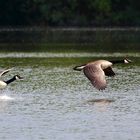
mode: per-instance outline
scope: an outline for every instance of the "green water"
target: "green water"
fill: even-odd
[[[115,29],[108,29],[104,28],[100,29],[93,28],[69,29],[63,29],[39,28],[29,28],[25,29],[20,28],[14,29],[10,29],[0,30],[0,45],[1,51],[16,51],[21,52],[19,51],[26,52],[58,52],[140,52],[140,30],[139,28]]]

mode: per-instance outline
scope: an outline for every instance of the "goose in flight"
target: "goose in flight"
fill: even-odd
[[[0,89],[2,89],[6,87],[6,86],[14,81],[19,79],[23,79],[24,78],[18,75],[14,75],[12,78],[6,81],[0,80]],[[12,69],[7,69],[5,70],[0,72],[0,77],[4,75],[10,71]]]
[[[126,63],[124,64],[128,63],[132,62],[132,61],[128,59],[123,59],[125,60],[115,60],[111,61],[103,60],[99,60],[91,62],[88,63],[83,65],[74,67],[73,69],[79,71],[83,70],[83,71],[85,75],[90,81],[95,88],[99,90],[104,90],[107,86],[107,85],[106,81],[105,76],[115,76],[115,74],[113,70],[112,71],[112,66],[113,64],[122,63]]]

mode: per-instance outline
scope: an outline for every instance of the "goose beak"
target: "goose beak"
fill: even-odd
[[[19,79],[19,80],[23,80],[24,78],[20,76]]]
[[[128,59],[126,60],[130,63],[134,62],[132,60]]]
[[[21,77],[20,80],[23,80],[25,78]]]
[[[74,67],[73,70],[77,70],[77,67]]]

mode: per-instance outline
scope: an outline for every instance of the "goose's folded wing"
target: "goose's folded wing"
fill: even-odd
[[[106,83],[104,71],[101,69],[101,67],[90,64],[91,65],[87,65],[84,69],[85,70],[83,70],[85,75],[91,82],[94,87],[100,90],[101,90],[105,89],[107,84]]]
[[[107,67],[109,68],[104,69],[104,72],[106,76],[115,76],[115,74],[111,67]]]
[[[9,72],[11,69],[5,69],[7,70],[0,71],[0,77]]]

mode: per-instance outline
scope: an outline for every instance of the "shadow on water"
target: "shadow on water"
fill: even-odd
[[[87,103],[95,105],[94,104],[102,105],[109,104],[113,102],[115,102],[115,100],[111,99],[90,99],[92,100],[88,100]]]
[[[108,110],[108,108],[111,104],[115,102],[115,100],[113,99],[101,98],[103,99],[92,99],[87,101],[86,103],[91,106],[91,104],[94,108],[95,109],[100,112],[104,112]]]

